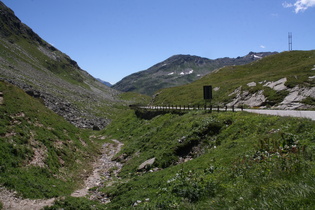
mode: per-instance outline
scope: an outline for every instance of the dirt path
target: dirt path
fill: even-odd
[[[93,172],[85,181],[84,187],[74,192],[71,196],[76,197],[83,197],[89,195],[89,199],[96,199],[104,203],[110,202],[108,198],[104,195],[98,191],[94,191],[89,193],[89,189],[95,187],[99,186],[103,186],[105,182],[109,182],[113,180],[114,176],[115,178],[123,165],[111,159],[120,151],[123,144],[117,140],[113,140],[112,139],[113,143],[106,143],[103,145],[101,158],[93,164]],[[3,187],[0,187],[0,202],[2,202],[4,210],[40,210],[46,206],[50,206],[54,203],[55,199],[39,200],[23,199],[17,196],[16,193],[8,190]]]
[[[120,170],[122,166],[122,164],[118,162],[114,161],[112,161],[112,158],[120,151],[123,144],[117,140],[111,140],[115,143],[106,143],[103,145],[103,149],[101,158],[96,162],[94,164],[93,168],[93,172],[85,181],[84,188],[78,190],[74,192],[71,196],[76,197],[83,197],[88,195],[89,193],[89,189],[103,185],[104,185],[105,182],[109,182],[110,181],[117,175]],[[105,195],[100,194],[96,191],[90,193],[90,198],[92,199],[96,199],[101,200],[101,202],[105,203],[109,202],[108,197],[107,199]],[[104,197],[100,199],[99,197]]]
[[[46,200],[37,200],[23,199],[19,197],[16,195],[17,194],[2,187],[0,189],[0,201],[2,202],[4,210],[39,210],[45,207],[45,206],[49,206],[52,205],[55,200],[54,198]]]

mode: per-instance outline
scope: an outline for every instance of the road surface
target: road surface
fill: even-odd
[[[244,109],[244,111],[261,114],[273,115],[282,116],[287,116],[296,117],[307,118],[311,119],[315,121],[315,111],[307,111],[289,110],[269,110],[251,109]]]
[[[243,111],[254,113],[271,115],[282,116],[287,116],[304,118],[308,118],[315,121],[315,111],[310,111],[290,110],[276,110],[256,109],[243,109]],[[197,108],[195,107],[191,107],[185,106],[187,107],[181,106],[166,106],[168,107],[160,106],[139,106],[137,107],[141,109],[162,110],[192,110]],[[226,109],[224,108],[220,108],[220,111],[233,111],[231,108]],[[242,109],[236,108],[235,107],[234,111],[242,111],[240,110]],[[217,107],[213,107],[212,111],[217,111]],[[204,109],[203,107],[199,107],[199,109]],[[208,107],[207,110],[209,109]]]

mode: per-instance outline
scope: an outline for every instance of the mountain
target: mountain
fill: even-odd
[[[113,86],[113,88],[124,92],[128,92],[130,91],[149,95],[153,95],[157,90],[165,88],[188,84],[200,78],[216,69],[220,68],[224,66],[235,65],[240,65],[249,63],[260,59],[266,56],[277,53],[275,52],[261,52],[259,53],[251,52],[247,55],[242,57],[232,58],[227,58],[229,57],[214,59],[214,60],[197,56],[187,55],[175,55],[153,66],[146,70],[138,72],[124,78]]]
[[[0,209],[208,209],[280,209],[315,209],[314,177],[315,167],[314,161],[315,145],[314,137],[315,122],[307,119],[261,115],[244,112],[207,112],[200,110],[192,110],[186,113],[143,110],[133,110],[126,106],[131,100],[147,102],[149,97],[135,93],[121,93],[111,89],[92,77],[78,66],[71,58],[47,43],[15,17],[13,12],[0,2],[0,193]],[[194,105],[203,104],[202,85],[213,85],[213,104],[241,104],[259,99],[262,106],[280,107],[294,98],[292,105],[307,108],[315,108],[315,51],[292,51],[272,55],[246,65],[222,67],[189,84],[160,90],[153,99],[154,104]],[[100,131],[96,131],[111,120],[110,125]],[[92,128],[96,130],[78,128]]]
[[[98,78],[97,79],[98,81],[109,87],[113,86],[112,85],[111,83],[104,81]]]
[[[281,109],[307,109],[314,108],[315,104],[315,50],[311,51],[296,51],[284,52],[269,56],[249,64],[237,66],[227,66],[217,70],[192,83],[187,85],[169,88],[161,90],[153,99],[153,103],[160,105],[174,104],[191,105],[204,104],[203,95],[203,86],[208,85],[212,85],[213,89],[213,96],[212,103],[218,105],[238,106],[243,105],[251,107],[271,107]]]
[[[30,28],[19,20],[15,15],[13,11],[0,2],[0,79],[11,83],[21,88],[30,95],[41,99],[47,107],[62,116],[70,122],[79,127],[100,129],[108,124],[112,113],[104,111],[112,107],[120,101],[117,96],[119,92],[108,87],[94,78],[85,71],[80,68],[77,62],[48,43],[40,37]]]

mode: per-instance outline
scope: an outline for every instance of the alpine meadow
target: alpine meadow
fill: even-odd
[[[295,50],[280,52],[251,52],[243,57],[212,59],[189,55],[175,55],[145,70],[129,75],[110,88],[81,68],[77,62],[44,40],[17,17],[13,11],[0,1],[0,209],[44,209],[48,210],[97,209],[292,209],[315,209],[315,119],[297,117],[255,114],[247,110],[280,110],[301,112],[306,111],[315,112],[315,50]],[[203,86],[211,86],[212,100],[204,100]]]

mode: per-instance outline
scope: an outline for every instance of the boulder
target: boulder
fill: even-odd
[[[143,162],[138,168],[138,171],[143,171],[141,170],[149,169],[154,163],[156,158],[154,158],[156,157],[152,158]]]

